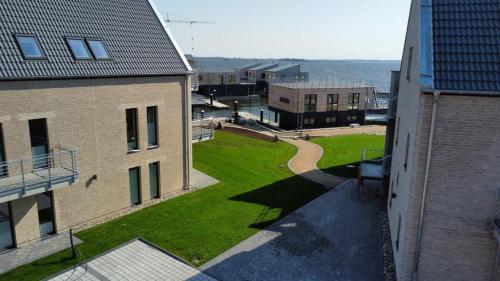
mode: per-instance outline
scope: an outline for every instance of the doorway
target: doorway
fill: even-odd
[[[33,169],[43,169],[48,168],[48,157],[45,156],[49,153],[49,148],[47,128],[47,121],[44,117],[43,119],[39,119],[29,120],[29,126],[31,146],[32,151],[33,165]]]
[[[40,234],[42,238],[55,234],[54,212],[53,203],[52,192],[47,192],[36,195],[38,212],[39,224],[40,230]]]
[[[10,208],[9,203],[0,203],[0,252],[13,248],[15,246],[13,229],[12,224],[10,212]]]

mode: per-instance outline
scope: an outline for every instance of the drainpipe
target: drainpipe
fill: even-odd
[[[433,143],[435,128],[436,117],[438,106],[438,102],[440,95],[440,91],[434,91],[433,98],[433,106],[431,124],[428,146],[426,163],[424,180],[424,184],[422,194],[421,206],[420,211],[419,221],[417,233],[417,241],[416,248],[414,269],[413,276],[413,281],[418,281],[418,272],[420,253],[421,250],[422,234],[424,218],[425,204],[427,192],[431,160]]]
[[[191,144],[191,137],[190,133],[191,128],[190,107],[190,93],[189,89],[191,89],[191,85],[189,85],[189,79],[190,75],[186,75],[185,82],[185,87],[183,95],[183,108],[184,114],[182,114],[183,124],[184,128],[183,132],[184,160],[184,178],[183,180],[184,190],[190,190],[191,164],[190,150]]]

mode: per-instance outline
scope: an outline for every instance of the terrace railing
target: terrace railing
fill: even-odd
[[[59,146],[56,148],[52,149],[50,153],[43,155],[20,159],[0,162],[0,203],[5,201],[7,197],[11,199],[17,196],[18,198],[44,192],[49,189],[56,186],[58,187],[68,185],[77,181],[79,176],[78,163],[78,149]]]

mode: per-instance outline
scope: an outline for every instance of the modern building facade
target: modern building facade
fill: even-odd
[[[319,128],[348,126],[352,124],[364,124],[364,118],[366,110],[374,108],[374,99],[376,92],[373,87],[339,88],[318,88],[317,86],[298,83],[292,83],[290,84],[278,84],[270,85],[268,104],[270,110],[276,113],[275,121],[279,124],[280,128],[288,130],[304,128]]]
[[[177,194],[190,187],[191,161],[191,93],[190,67],[166,28],[157,11],[149,0],[84,0],[78,1],[50,0],[39,2],[12,0],[0,1],[0,17],[9,21],[0,21],[2,49],[0,58],[0,251],[21,246],[25,244],[163,196]]]
[[[397,276],[397,280],[497,280],[499,266],[499,247],[495,237],[496,222],[499,205],[500,138],[498,129],[500,118],[500,8],[498,1],[473,0],[467,1],[443,0],[413,0],[397,89],[397,110],[393,128],[392,157],[388,206],[389,218]]]
[[[268,84],[281,83],[291,83],[308,82],[309,77],[309,73],[301,71],[301,67],[300,64],[289,64],[287,65],[280,66],[267,70],[265,73],[266,77],[266,81]]]

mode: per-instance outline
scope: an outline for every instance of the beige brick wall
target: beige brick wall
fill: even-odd
[[[160,161],[161,194],[168,194],[183,188],[184,163],[183,130],[182,114],[190,112],[183,109],[183,94],[187,93],[185,85],[185,77],[160,77],[156,78],[134,78],[15,82],[3,82],[0,86],[0,106],[5,139],[6,159],[15,159],[31,156],[29,137],[28,119],[47,117],[50,147],[54,147],[60,144],[79,148],[80,181],[72,186],[55,190],[54,199],[57,229],[61,230],[130,206],[128,169],[137,166],[141,167],[141,195],[144,202],[149,200],[149,163]],[[127,154],[125,108],[138,108],[139,135],[140,151],[134,154]],[[159,148],[147,150],[146,106],[158,106],[159,136]],[[26,229],[16,227],[16,236],[18,245],[38,237]],[[20,225],[33,224],[37,219],[37,212],[29,212],[21,220]],[[87,182],[94,174],[99,178],[86,187]],[[14,202],[14,214],[18,203]],[[190,103],[190,98],[184,101]]]
[[[310,94],[317,94],[317,112],[326,112],[327,108],[327,94],[339,94],[339,100],[338,111],[348,111],[348,93],[360,93],[359,104],[359,110],[370,109],[373,107],[373,101],[374,89],[369,87],[355,88],[342,88],[320,89],[294,89],[277,85],[270,85],[268,105],[272,107],[287,111],[292,113],[303,112],[304,108],[304,96]],[[290,103],[284,103],[280,101],[281,97],[290,99]],[[299,100],[299,105],[297,110],[297,100]]]
[[[425,213],[419,273],[419,280],[490,280],[495,264],[497,244],[492,235],[490,225],[492,214],[496,207],[496,198],[500,191],[500,161],[500,134],[497,128],[500,123],[500,97],[459,96],[440,95],[438,107]]]

